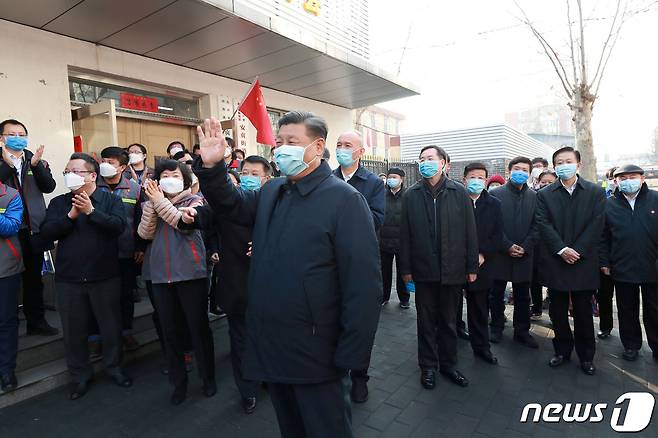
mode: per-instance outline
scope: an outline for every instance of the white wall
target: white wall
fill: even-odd
[[[29,129],[31,150],[40,144],[46,145],[44,158],[50,163],[58,184],[55,194],[60,194],[66,190],[63,185],[61,173],[73,149],[73,136],[68,85],[68,67],[92,70],[101,74],[116,75],[131,80],[142,81],[209,95],[200,107],[203,117],[212,116],[220,118],[218,100],[221,95],[234,97],[240,99],[248,89],[248,84],[116,50],[5,21],[0,19],[0,46],[2,50],[2,61],[0,65],[0,119],[15,118],[26,124]],[[335,166],[335,145],[337,136],[342,132],[352,130],[353,111],[272,90],[263,89],[265,100],[269,107],[287,110],[299,109],[311,111],[325,118],[329,127],[329,137],[327,143],[332,153],[332,160]]]

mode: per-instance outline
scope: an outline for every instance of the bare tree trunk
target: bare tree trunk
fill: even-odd
[[[581,152],[582,166],[580,173],[584,178],[595,183],[597,179],[596,168],[596,157],[594,153],[592,130],[592,111],[594,102],[596,97],[590,91],[588,86],[584,84],[579,84],[573,96],[573,102],[569,105],[572,110],[576,133],[576,149]]]

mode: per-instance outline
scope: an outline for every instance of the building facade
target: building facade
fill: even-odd
[[[395,161],[400,159],[400,134],[401,126],[404,120],[404,116],[398,113],[374,105],[367,107],[358,109],[354,111],[354,126],[356,131],[361,133],[367,156],[373,159],[383,159]]]

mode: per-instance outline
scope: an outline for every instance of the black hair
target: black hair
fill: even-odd
[[[448,162],[448,156],[445,150],[441,147],[434,145],[429,145],[422,148],[419,154],[419,159],[423,152],[429,149],[433,149],[436,150],[440,158],[447,162]]]
[[[450,156],[446,151],[446,162],[449,163],[451,162],[451,160]]]
[[[489,174],[486,165],[480,162],[473,162],[468,164],[467,164],[464,169],[463,176],[466,177],[466,175],[470,172],[474,170],[484,170],[485,172],[485,178],[488,178]]]
[[[549,164],[547,159],[546,159],[542,157],[536,157],[531,160],[532,167],[533,166],[538,163],[542,163],[543,167],[548,167]]]
[[[239,184],[241,179],[240,177],[240,174],[234,169],[229,169],[228,172],[229,174],[233,175],[236,179]]]
[[[537,180],[540,181],[544,176],[551,175],[557,179],[557,174],[552,170],[544,170],[539,176]]]
[[[243,162],[243,167],[245,163],[260,164],[262,165],[265,172],[266,176],[270,176],[272,173],[272,169],[270,163],[264,158],[260,156],[256,155],[253,155],[246,157]]]
[[[83,153],[74,153],[70,156],[69,161],[74,160],[83,160],[88,164],[87,168],[97,174],[100,174],[98,162],[91,156],[87,154]]]
[[[579,151],[570,146],[563,146],[554,152],[552,156],[552,160],[553,166],[555,166],[555,162],[556,156],[564,152],[571,152],[575,155],[577,163],[581,163],[581,155]]]
[[[307,134],[311,137],[318,138],[327,139],[328,131],[327,125],[324,119],[310,112],[302,111],[292,111],[285,114],[279,119],[278,124],[279,129],[283,126],[293,124],[305,124]]]
[[[532,163],[530,159],[526,157],[521,156],[517,156],[510,161],[508,165],[508,171],[511,171],[513,166],[517,164],[528,164],[529,168],[532,169]]]
[[[142,152],[145,156],[147,154],[147,150],[145,146],[141,144],[137,143],[132,143],[134,144],[130,144],[126,149],[126,151],[129,151],[130,148],[134,146],[137,146]]]
[[[129,157],[126,151],[119,147],[111,146],[106,148],[101,151],[101,158],[116,158],[119,162],[120,165],[127,165],[129,162]]]
[[[23,127],[27,136],[28,132],[28,131],[26,126],[21,122],[17,120],[13,119],[8,119],[1,122],[0,123],[0,134],[2,134],[6,125],[18,125],[22,127]]]
[[[192,150],[193,151],[198,150],[196,149],[200,149],[200,144],[196,143],[198,144],[194,144]]]
[[[186,150],[182,150],[184,151],[177,152],[172,158],[172,160],[176,160],[177,161],[184,157],[186,155],[193,155]]]
[[[235,155],[234,159],[237,159],[237,155],[238,153],[242,153],[243,157],[243,160],[246,156],[246,154],[244,150],[240,149],[236,149],[233,151]]]
[[[609,169],[608,170],[605,175],[606,177],[606,179],[613,179],[615,171],[618,169],[618,166],[615,166]]]
[[[322,159],[329,161],[331,157],[331,154],[328,148],[326,147],[325,146],[323,153]]]
[[[166,150],[167,154],[169,154],[171,149],[174,145],[179,145],[185,150],[186,148],[184,144],[180,141],[172,141],[168,146]]]
[[[231,147],[232,150],[233,148],[234,150],[235,144],[234,140],[230,137],[226,136],[225,139],[229,147]]]
[[[161,160],[156,166],[154,174],[154,178],[157,182],[160,180],[161,173],[165,171],[171,171],[180,170],[182,174],[183,178],[184,185],[184,189],[188,189],[192,184],[192,173],[190,169],[184,164],[179,162],[172,159],[165,160]]]

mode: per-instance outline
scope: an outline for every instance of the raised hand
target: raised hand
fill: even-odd
[[[182,218],[183,222],[187,224],[191,224],[194,223],[195,218],[197,214],[197,210],[193,207],[183,207],[178,210],[182,212]]]
[[[150,180],[145,184],[144,190],[147,196],[151,202],[155,204],[156,202],[160,201],[165,197],[164,193],[161,188],[156,181]]]
[[[73,204],[79,211],[81,213],[88,215],[93,212],[93,206],[91,200],[86,192],[83,191],[73,197]]]
[[[197,132],[200,147],[199,154],[202,158],[203,166],[207,168],[211,168],[224,160],[227,144],[223,134],[220,121],[214,118],[204,120],[203,126],[197,126]]]
[[[30,163],[33,167],[39,165],[37,164],[41,161],[44,151],[45,147],[44,145],[40,145],[34,153]]]

